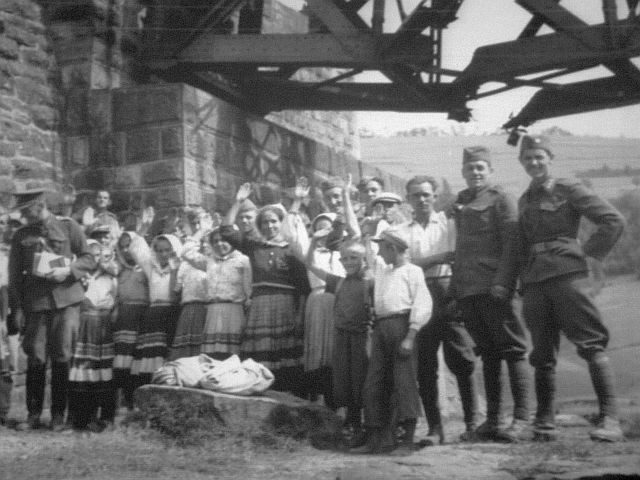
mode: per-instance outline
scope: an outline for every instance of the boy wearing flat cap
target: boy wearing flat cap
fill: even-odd
[[[408,244],[401,231],[391,227],[372,240],[379,244],[379,255],[386,265],[375,265],[374,306],[376,317],[371,340],[371,355],[363,392],[365,425],[367,433],[367,443],[361,447],[352,449],[352,453],[378,453],[395,449],[390,434],[397,424],[403,428],[404,433],[396,450],[398,454],[410,453],[413,448],[413,442],[420,401],[417,388],[416,363],[414,340],[417,333],[431,315],[432,301],[425,284],[422,270],[409,262],[406,254]]]
[[[522,263],[520,274],[523,291],[523,314],[531,334],[533,346],[529,362],[534,366],[537,407],[534,429],[535,439],[550,440],[557,436],[554,419],[555,371],[561,331],[577,348],[577,353],[587,362],[593,386],[599,402],[600,415],[597,427],[589,434],[593,440],[612,442],[622,440],[623,436],[617,416],[617,409],[613,373],[605,350],[609,340],[609,333],[593,300],[589,282],[587,256],[602,261],[616,243],[624,228],[624,219],[616,209],[578,181],[552,177],[551,167],[554,157],[550,140],[543,136],[524,136],[521,141],[519,161],[531,179],[530,185],[519,200],[519,223]],[[582,216],[594,223],[597,230],[581,245],[576,238]]]
[[[468,439],[516,442],[525,434],[529,419],[528,393],[529,377],[526,355],[527,346],[523,325],[514,312],[512,301],[517,275],[517,210],[515,198],[493,183],[490,151],[484,146],[466,147],[463,152],[462,175],[466,181],[468,188],[459,193],[453,209],[456,226],[456,241],[453,271],[453,291],[464,322],[476,345],[476,350],[482,358],[486,397],[486,420]],[[503,401],[501,397],[502,386],[501,375],[503,360],[507,365],[514,405],[512,425],[504,429],[500,424]]]
[[[24,329],[23,349],[28,357],[26,385],[27,423],[19,424],[19,428],[37,429],[41,426],[40,417],[43,409],[47,359],[51,359],[51,427],[55,430],[65,429],[64,415],[67,407],[69,364],[79,323],[79,305],[85,294],[79,280],[95,267],[95,262],[88,250],[84,234],[80,226],[70,218],[59,219],[48,210],[45,190],[40,189],[14,194],[16,204],[15,208],[20,210],[27,223],[15,233],[12,239],[9,261],[9,298],[10,310],[9,323],[15,329]],[[35,263],[36,259],[43,256],[45,252],[65,257],[65,265],[52,266],[44,276],[39,275]],[[24,317],[24,326],[19,324]]]

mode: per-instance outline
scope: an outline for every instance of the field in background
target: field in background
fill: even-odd
[[[361,155],[363,161],[407,178],[417,174],[429,174],[439,178],[446,178],[455,192],[465,187],[460,174],[462,150],[465,146],[484,145],[491,149],[494,161],[495,180],[517,196],[527,187],[528,179],[517,160],[518,149],[506,144],[506,136],[456,136],[426,137],[381,137],[361,139]],[[605,164],[613,169],[628,166],[635,168],[640,167],[640,139],[584,137],[553,137],[556,158],[553,169],[555,176],[574,177],[577,171],[600,168]],[[598,193],[608,198],[616,197],[622,190],[633,188],[630,177],[590,178]]]

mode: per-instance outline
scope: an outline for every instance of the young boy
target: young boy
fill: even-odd
[[[392,226],[371,240],[379,244],[379,254],[386,266],[376,265],[375,272],[374,304],[376,315],[372,336],[371,355],[363,392],[364,402],[365,425],[367,432],[367,441],[365,445],[352,449],[352,453],[380,453],[394,449],[393,441],[387,440],[397,423],[405,431],[395,453],[408,455],[413,449],[413,440],[420,403],[417,387],[416,364],[414,341],[416,334],[431,316],[432,300],[425,283],[422,269],[410,263],[406,255],[408,244],[400,230]]]
[[[315,254],[318,241],[329,233],[328,229],[314,234],[307,258],[307,265],[310,271],[326,283],[325,292],[335,294],[335,300],[333,309],[334,337],[332,362],[334,403],[336,408],[346,407],[345,426],[350,427],[353,433],[350,443],[351,448],[364,444],[361,420],[362,406],[362,394],[367,366],[367,354],[366,349],[372,281],[365,278],[365,247],[357,241],[349,240],[342,244],[340,250],[340,260],[346,272],[346,277],[341,277],[319,267],[317,258]]]

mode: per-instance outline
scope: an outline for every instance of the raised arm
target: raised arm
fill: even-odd
[[[233,225],[235,221],[241,207],[242,202],[249,198],[252,188],[250,183],[245,183],[241,185],[236,194],[235,201],[225,216],[222,222],[222,225]]]
[[[343,205],[348,236],[352,238],[361,238],[361,233],[357,217],[355,213],[351,199],[352,183],[352,175],[348,174],[342,193],[343,197]]]
[[[326,281],[327,277],[331,272],[329,272],[319,267],[316,260],[316,254],[317,244],[318,240],[330,232],[327,230],[320,230],[313,235],[307,254],[305,263],[309,271],[311,272],[323,281]]]

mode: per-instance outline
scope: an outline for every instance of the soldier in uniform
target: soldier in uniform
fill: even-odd
[[[477,438],[481,440],[516,441],[522,437],[529,422],[528,394],[529,390],[529,377],[526,356],[527,347],[523,325],[514,312],[512,302],[517,275],[517,210],[515,198],[493,183],[490,150],[482,146],[464,148],[462,174],[469,188],[460,192],[453,207],[457,233],[453,274],[453,290],[465,324],[477,346],[477,350],[482,359],[487,407],[486,420],[469,439]],[[502,387],[501,374],[503,360],[507,365],[514,406],[512,424],[505,429],[500,425],[502,401],[501,394]]]
[[[549,440],[557,437],[554,419],[555,373],[561,331],[577,348],[578,354],[587,362],[593,386],[599,402],[600,416],[596,429],[590,433],[591,439],[602,441],[620,441],[623,437],[618,418],[613,374],[605,350],[609,340],[609,334],[592,299],[586,256],[602,261],[616,242],[624,229],[624,219],[612,206],[579,182],[567,179],[555,179],[549,171],[554,157],[549,139],[542,136],[524,136],[520,148],[520,163],[533,181],[519,200],[519,228],[521,237],[523,266],[520,273],[523,291],[523,314],[531,334],[533,346],[530,362],[535,368],[535,384],[537,403],[534,434],[538,440]],[[583,245],[576,238],[582,216],[595,224],[596,230]]]
[[[55,430],[65,429],[64,415],[67,405],[67,391],[70,359],[79,323],[79,305],[85,293],[79,280],[95,267],[94,259],[88,251],[84,234],[80,226],[68,217],[58,218],[48,210],[45,190],[33,190],[15,194],[16,208],[20,210],[27,224],[16,232],[12,239],[9,260],[9,302],[11,311],[9,321],[24,331],[23,349],[28,358],[26,384],[27,422],[18,425],[21,429],[35,429],[41,426],[40,417],[43,409],[46,367],[47,360],[51,360],[51,427]],[[49,263],[41,265],[44,257]]]

